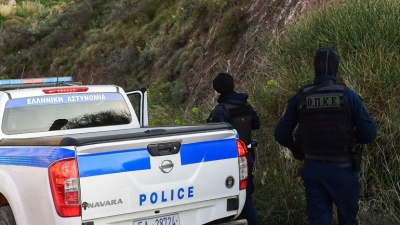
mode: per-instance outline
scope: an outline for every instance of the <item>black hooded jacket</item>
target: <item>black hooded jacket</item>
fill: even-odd
[[[231,123],[231,125],[237,129],[240,135],[242,129],[247,130],[241,135],[240,139],[246,142],[246,144],[249,144],[250,138],[248,133],[251,133],[251,130],[256,130],[260,128],[260,120],[258,115],[251,105],[247,102],[248,95],[244,93],[239,93],[232,91],[232,92],[225,94],[220,95],[218,99],[218,104],[211,113],[209,119],[208,117],[207,122],[226,122]],[[233,122],[230,113],[227,111],[230,111],[232,107],[236,107],[236,108],[251,112],[250,117],[249,124],[246,124],[246,128],[241,129],[241,126],[235,126],[236,123]],[[243,135],[247,138],[242,139]],[[237,113],[242,116],[240,112]]]
[[[347,87],[341,84],[337,84],[335,79],[331,79],[329,84],[325,82],[318,86],[314,84],[303,87],[299,93],[299,98],[297,105],[299,120],[298,134],[300,138],[303,151],[310,154],[343,154],[343,151],[349,150],[355,143],[355,138],[353,126],[346,102],[345,98]],[[324,47],[317,50],[314,60],[315,77],[335,77],[339,66],[339,56],[333,48],[328,47]]]
[[[362,100],[354,90],[348,88],[345,94],[346,104],[350,112],[351,122],[355,129],[356,133],[355,132],[357,143],[366,144],[371,142],[375,139],[377,134],[375,125],[372,119],[368,113]],[[304,153],[293,137],[293,132],[299,122],[297,103],[299,96],[299,92],[289,99],[284,113],[277,125],[274,132],[274,137],[277,142],[283,146],[288,147],[293,153],[296,159],[304,159]],[[335,50],[329,47],[324,47],[316,51],[314,62],[315,76],[313,85],[318,86],[330,80],[334,81],[336,84],[336,74],[338,70],[339,60],[339,56],[337,55]]]

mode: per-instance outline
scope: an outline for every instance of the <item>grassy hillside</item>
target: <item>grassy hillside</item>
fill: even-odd
[[[287,99],[303,85],[313,81],[312,61],[315,50],[322,45],[331,45],[338,49],[341,59],[338,78],[360,94],[377,125],[379,134],[378,139],[367,147],[360,176],[362,183],[362,194],[360,213],[361,224],[399,224],[400,218],[399,137],[399,91],[400,81],[397,74],[400,70],[399,56],[400,6],[395,0],[374,0],[324,1],[229,0],[225,1],[205,0],[141,0],[27,1],[19,0],[15,8],[0,6],[0,76],[4,78],[55,76],[71,76],[87,84],[116,84],[126,88],[145,86],[149,87],[151,123],[155,125],[166,124],[186,124],[203,122],[214,104],[211,82],[216,73],[223,71],[234,74],[237,90],[250,93],[252,103],[260,114],[262,121],[262,129],[256,132],[255,137],[259,143],[255,172],[257,189],[255,202],[261,224],[307,224],[304,192],[299,174],[301,162],[295,161],[287,150],[280,147],[273,139],[273,130],[285,106]],[[320,1],[323,7],[318,10]]]
[[[366,147],[360,177],[362,185],[362,193],[360,207],[361,224],[400,224],[400,178],[398,174],[400,170],[399,152],[400,134],[399,130],[400,120],[400,80],[398,76],[400,69],[399,55],[400,51],[399,29],[400,25],[400,6],[397,1],[361,0],[352,0],[345,3],[338,3],[307,15],[298,22],[290,25],[283,34],[277,36],[264,55],[261,65],[265,73],[260,74],[253,93],[254,97],[253,101],[258,109],[262,109],[264,129],[257,135],[263,146],[267,146],[268,152],[262,152],[261,165],[268,165],[267,168],[259,167],[262,188],[258,192],[264,207],[266,221],[282,221],[273,224],[299,224],[304,207],[304,196],[299,175],[300,162],[294,162],[292,158],[286,156],[287,151],[279,147],[273,140],[273,131],[279,117],[283,112],[287,99],[298,91],[301,86],[313,82],[313,58],[316,48],[327,45],[334,46],[339,52],[341,60],[338,76],[339,80],[358,92],[364,101],[377,126],[378,138]],[[284,187],[279,190],[271,189],[271,182],[275,186]],[[276,200],[277,193],[280,193],[281,199]],[[284,204],[268,204],[272,201]]]
[[[204,49],[204,44],[190,38],[193,32],[201,33],[211,31],[215,18],[221,17],[221,24],[216,31],[211,44],[216,44],[219,53],[227,53],[238,40],[240,33],[248,27],[244,19],[244,13],[237,5],[236,1],[204,1],[150,0],[146,1],[132,0],[122,0],[116,3],[105,0],[87,1],[78,1],[74,2],[65,0],[60,3],[43,1],[43,5],[37,2],[20,1],[14,13],[9,16],[4,16],[2,26],[8,32],[1,32],[5,42],[1,49],[2,69],[1,74],[5,74],[11,77],[28,76],[47,76],[56,74],[71,75],[87,83],[115,83],[126,87],[147,84],[154,80],[151,76],[153,70],[157,70],[157,80],[164,82],[172,82],[182,77],[193,65]],[[91,77],[87,77],[88,72],[95,74]]]
[[[0,48],[0,76],[12,78],[51,76],[72,76],[77,80],[87,84],[105,84],[112,83],[127,88],[142,86],[148,86],[156,92],[155,103],[172,104],[176,109],[189,99],[189,95],[200,94],[209,84],[209,80],[203,80],[201,90],[190,90],[202,78],[214,76],[215,72],[204,74],[204,67],[213,68],[218,72],[227,68],[213,66],[221,64],[218,60],[239,60],[230,55],[242,53],[234,49],[240,39],[248,28],[248,22],[244,20],[246,15],[243,7],[247,2],[232,0],[225,1],[173,0],[122,0],[115,2],[104,0],[70,1],[43,1],[18,1],[17,7],[12,9],[4,7],[1,26],[0,39],[4,40]],[[169,123],[175,120],[161,117],[154,119],[155,123]],[[236,72],[240,75],[252,63],[240,67]],[[219,58],[214,62],[207,61],[213,58]],[[229,63],[232,68],[241,66]]]

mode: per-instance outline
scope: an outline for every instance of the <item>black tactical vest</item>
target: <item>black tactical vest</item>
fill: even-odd
[[[350,113],[346,105],[345,95],[347,88],[344,84],[329,84],[321,87],[315,90],[309,91],[316,86],[309,85],[302,88],[299,93],[299,97],[297,103],[297,112],[299,124],[297,132],[299,136],[303,152],[310,155],[315,154],[322,155],[320,154],[332,155],[349,150],[355,143],[355,138],[354,129],[350,117]],[[309,94],[305,92],[310,91]]]
[[[251,134],[252,128],[251,130],[253,110],[250,104],[248,104],[244,106],[235,105],[227,103],[220,103],[220,105],[223,105],[227,111],[228,115],[228,120],[227,122],[233,126],[237,131],[239,135],[239,139],[245,142],[246,144],[247,145],[251,143]]]

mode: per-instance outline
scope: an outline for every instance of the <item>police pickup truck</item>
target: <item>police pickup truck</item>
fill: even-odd
[[[1,80],[0,88],[0,225],[39,225],[185,225],[208,224],[247,224],[244,220],[233,221],[240,213],[244,205],[247,174],[246,146],[238,138],[237,133],[228,123],[185,126],[155,127],[148,126],[146,90],[124,91],[121,87],[110,85],[77,85],[72,83],[72,77],[53,77],[40,79],[19,79]]]

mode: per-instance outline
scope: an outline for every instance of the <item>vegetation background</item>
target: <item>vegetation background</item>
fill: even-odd
[[[4,0],[0,0],[0,78],[19,78],[57,76],[70,76],[87,84],[116,84],[126,88],[145,86],[149,88],[151,125],[203,123],[212,108],[216,104],[211,87],[212,78],[219,72],[230,72],[235,78],[237,90],[249,93],[251,102],[255,107],[262,119],[262,129],[254,133],[259,144],[255,170],[256,186],[255,202],[261,224],[307,224],[304,192],[299,174],[302,162],[295,161],[288,150],[279,146],[273,139],[273,130],[284,109],[287,99],[303,85],[313,81],[312,61],[315,50],[320,46],[331,45],[337,49],[342,59],[338,76],[340,80],[359,93],[378,127],[378,139],[366,147],[360,178],[362,189],[359,218],[361,224],[400,224],[400,155],[399,151],[400,99],[399,57],[400,49],[400,4],[395,0],[293,0],[289,1],[255,0],[123,0],[116,1],[102,0],[43,0],[29,1],[17,0],[15,6]]]

